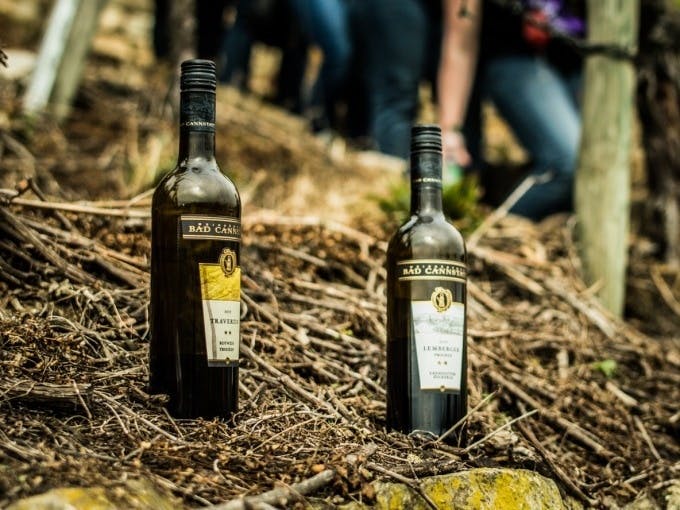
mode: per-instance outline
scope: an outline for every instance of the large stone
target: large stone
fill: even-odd
[[[23,499],[11,505],[7,510],[115,510],[116,507],[108,499],[105,491],[101,488],[61,488],[51,490],[43,494]]]
[[[531,471],[525,470],[482,468],[422,479],[419,488],[441,509],[473,510],[575,510],[583,507],[573,499],[563,499],[556,484],[551,480]],[[372,508],[376,510],[395,510],[400,509],[431,510],[427,503],[412,489],[405,484],[375,482],[376,502]],[[360,504],[350,508],[360,509]]]
[[[34,496],[20,500],[9,506],[6,510],[107,510],[134,509],[174,510],[182,507],[178,502],[157,492],[149,482],[143,481],[131,481],[123,486],[107,490],[99,487],[87,488],[64,488],[54,489],[40,495]]]

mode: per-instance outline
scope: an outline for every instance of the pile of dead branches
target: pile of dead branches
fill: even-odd
[[[569,224],[558,217],[540,228],[512,217],[485,224],[468,238],[471,275],[469,286],[469,442],[455,447],[432,438],[410,437],[385,430],[385,233],[369,233],[315,218],[259,214],[244,219],[243,304],[248,310],[242,325],[240,410],[232,422],[172,419],[163,408],[163,398],[147,395],[148,195],[124,202],[60,203],[47,202],[30,181],[13,190],[0,190],[0,448],[0,505],[58,486],[119,486],[128,478],[143,478],[183,499],[186,505],[214,504],[279,488],[260,499],[274,504],[280,497],[322,499],[330,503],[373,500],[373,479],[405,480],[416,487],[418,478],[479,466],[525,467],[555,479],[564,492],[589,505],[610,507],[630,501],[643,489],[658,497],[680,470],[678,435],[680,419],[680,348],[677,341],[652,339],[607,315],[580,281]]]

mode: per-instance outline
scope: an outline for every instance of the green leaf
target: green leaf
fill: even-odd
[[[618,366],[616,361],[612,359],[606,359],[592,364],[592,368],[601,372],[608,378],[612,378],[615,374],[617,370]]]

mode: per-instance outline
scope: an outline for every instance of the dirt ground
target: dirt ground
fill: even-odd
[[[248,313],[243,326],[242,407],[236,422],[173,420],[163,410],[163,400],[146,394],[148,263],[149,250],[148,191],[159,176],[174,165],[177,141],[171,88],[176,71],[154,61],[150,47],[151,3],[116,0],[106,6],[71,116],[64,123],[23,117],[20,109],[27,78],[6,80],[0,67],[0,271],[0,507],[23,496],[66,485],[101,485],[114,490],[139,477],[190,506],[218,503],[331,471],[333,480],[315,496],[331,508],[340,502],[373,500],[371,482],[398,474],[413,478],[478,466],[526,467],[555,479],[563,492],[591,507],[617,508],[645,493],[659,502],[679,472],[680,376],[680,274],[659,262],[653,243],[633,231],[625,322],[608,316],[581,281],[571,219],[560,215],[537,225],[510,216],[494,224],[470,245],[470,406],[480,406],[470,418],[470,447],[453,447],[384,430],[384,251],[397,220],[378,206],[402,180],[400,162],[371,153],[356,152],[340,139],[330,142],[312,137],[302,121],[259,99],[222,86],[218,91],[217,159],[237,183],[244,202],[244,250],[251,264],[243,281]],[[0,2],[0,44],[8,52],[10,70],[18,48],[36,51],[51,2]],[[271,49],[259,48],[252,84],[255,91],[266,95],[277,56]],[[489,128],[496,157],[518,163],[524,155],[498,122]],[[468,237],[480,224],[460,222]],[[644,200],[644,188],[635,188],[636,200]]]

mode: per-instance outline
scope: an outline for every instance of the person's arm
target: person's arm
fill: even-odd
[[[463,123],[474,80],[479,48],[479,35],[482,13],[481,0],[443,0],[444,16],[441,56],[438,74],[438,111],[439,123],[442,128],[445,158],[453,160],[460,165],[467,166],[470,162],[470,157],[465,146],[465,141],[460,130]]]

